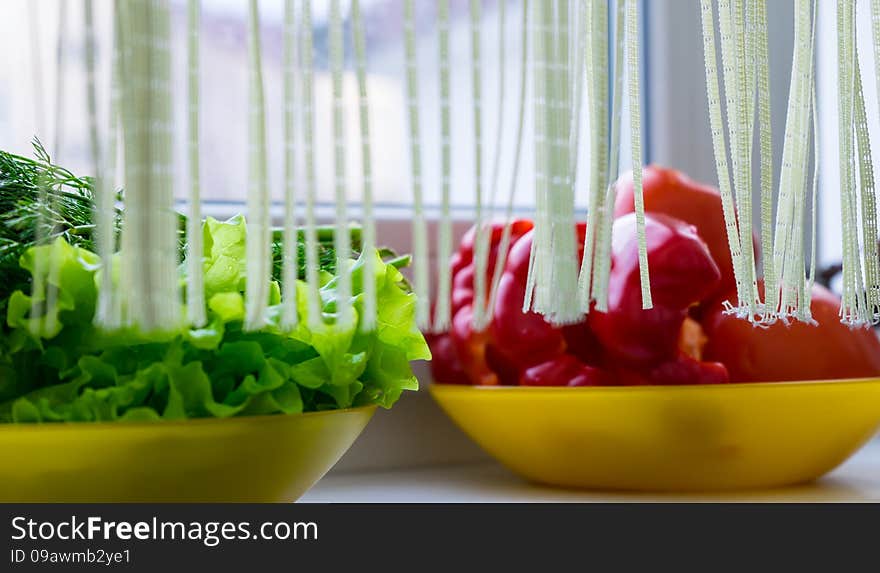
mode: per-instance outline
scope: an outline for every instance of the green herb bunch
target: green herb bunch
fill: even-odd
[[[294,329],[283,326],[281,292],[282,230],[273,232],[273,272],[267,309],[260,329],[244,329],[247,273],[247,224],[241,215],[222,221],[208,217],[201,226],[204,249],[198,256],[203,266],[207,323],[196,328],[185,323],[154,332],[129,323],[110,332],[94,324],[103,262],[95,252],[93,216],[93,181],[53,165],[39,142],[35,141],[36,160],[0,152],[0,274],[0,318],[0,423],[137,421],[296,413],[374,404],[389,408],[404,391],[418,388],[409,362],[431,358],[428,347],[416,324],[416,298],[399,269],[411,260],[385,249],[362,251],[360,227],[350,227],[351,257],[345,263],[353,285],[349,293],[340,288],[337,254],[333,248],[334,228],[318,227],[321,322],[317,327],[302,319]],[[366,328],[363,323],[367,258],[372,258],[379,328]],[[297,237],[299,260],[296,306],[299,316],[308,316],[304,232]],[[180,280],[185,281],[189,253],[185,241],[186,218],[180,216]],[[42,305],[33,284],[51,284],[58,292],[53,302]],[[340,303],[350,303],[357,317],[353,324],[336,323]],[[36,264],[37,260],[52,260],[55,272]],[[124,211],[117,208],[116,233],[123,224]],[[132,302],[123,288],[120,303],[124,309]]]
[[[0,150],[0,277],[0,312],[5,311],[7,299],[12,292],[25,288],[30,284],[30,274],[19,265],[20,257],[42,237],[48,242],[61,237],[70,245],[94,251],[93,190],[94,181],[88,177],[78,177],[65,168],[53,164],[41,142],[35,138],[32,143],[35,157],[31,159]],[[121,213],[117,211],[117,230],[121,220]],[[39,198],[44,192],[46,198],[45,205]]]

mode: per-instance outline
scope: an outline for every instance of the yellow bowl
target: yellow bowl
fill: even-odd
[[[589,388],[483,387],[433,384],[430,392],[450,417],[478,444],[507,467],[529,480],[565,487],[657,491],[708,491],[780,486],[814,480],[843,462],[874,434],[880,424],[880,379],[861,380],[741,384],[698,386],[593,387]]]
[[[144,423],[120,423],[21,425],[0,425],[0,502],[271,502],[295,500],[323,476],[343,455],[365,427],[376,409],[371,407],[303,414]]]

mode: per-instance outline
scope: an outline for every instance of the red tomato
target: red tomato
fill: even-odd
[[[703,322],[708,339],[704,352],[705,359],[723,362],[728,368],[732,382],[788,381],[869,377],[880,376],[880,341],[874,331],[869,329],[851,329],[839,321],[840,298],[818,284],[812,291],[812,313],[818,326],[796,322],[786,325],[780,322],[766,328],[752,326],[749,322],[724,314],[720,304],[709,310]]]

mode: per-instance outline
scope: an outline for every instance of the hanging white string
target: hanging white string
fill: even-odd
[[[843,258],[843,288],[841,308],[841,318],[844,323],[855,325],[861,324],[864,319],[864,310],[859,294],[861,288],[858,241],[855,216],[856,208],[853,142],[852,128],[853,122],[855,63],[854,59],[855,47],[854,7],[850,1],[838,0],[837,9],[838,55],[838,142],[840,180],[842,244]]]
[[[489,213],[488,223],[479,227],[477,237],[479,242],[477,250],[478,256],[476,272],[481,273],[485,277],[488,266],[488,257],[492,232],[491,220],[495,210],[499,183],[501,161],[503,146],[505,102],[506,32],[506,2],[502,1],[498,5],[499,34],[498,56],[498,91],[496,129],[492,175],[489,200],[487,205]],[[484,285],[482,292],[490,292],[485,309],[475,310],[473,318],[475,329],[482,332],[492,321],[491,290],[491,280],[488,285]],[[475,296],[475,306],[477,301]]]
[[[96,235],[97,253],[102,261],[101,281],[95,319],[97,325],[107,328],[118,327],[118,322],[112,315],[113,278],[113,256],[115,233],[113,180],[112,173],[104,173],[104,165],[107,157],[112,156],[115,163],[116,140],[115,135],[115,107],[118,103],[118,89],[112,85],[110,119],[111,123],[110,144],[103,154],[99,142],[99,125],[97,109],[94,16],[92,0],[84,0],[85,43],[88,112],[89,120],[90,146],[92,155],[94,179],[94,215]],[[59,65],[61,61],[60,55],[63,51],[59,44]],[[114,48],[114,69],[116,65],[116,53]],[[60,105],[60,97],[55,104]],[[59,140],[56,134],[56,147]],[[56,118],[60,117],[56,110]]]
[[[734,15],[735,54],[737,101],[737,121],[741,127],[737,131],[737,155],[734,162],[735,176],[735,186],[737,197],[737,213],[741,220],[740,231],[740,243],[743,256],[742,260],[745,291],[747,296],[746,303],[750,320],[758,320],[760,315],[759,308],[761,302],[758,295],[754,244],[752,238],[753,233],[752,208],[752,170],[754,114],[756,89],[754,67],[754,39],[753,26],[747,26],[748,11],[747,6],[752,0],[733,0],[732,10]]]
[[[95,322],[107,329],[119,328],[122,324],[122,301],[118,294],[119,285],[113,279],[117,262],[114,255],[116,250],[116,194],[117,156],[119,151],[120,113],[122,102],[122,79],[123,51],[120,39],[125,5],[120,2],[113,14],[113,37],[111,71],[111,90],[108,114],[109,118],[108,141],[102,161],[106,164],[101,181],[97,181],[95,203],[96,212],[95,216],[97,241],[97,253],[102,261],[102,273]],[[117,216],[122,219],[123,214]]]
[[[569,0],[556,0],[555,11],[551,8],[546,15],[548,23],[552,24],[552,34],[545,35],[548,49],[553,55],[550,79],[552,95],[548,102],[549,116],[548,121],[551,135],[548,144],[549,162],[551,178],[547,205],[551,254],[545,269],[550,271],[541,277],[545,285],[545,316],[550,323],[558,325],[572,324],[581,320],[583,315],[576,305],[570,304],[577,294],[577,249],[574,216],[574,193],[571,166],[572,97],[571,78],[571,54],[569,8]]]
[[[284,9],[283,42],[283,109],[284,119],[283,128],[284,150],[284,203],[282,281],[282,327],[289,332],[298,326],[299,318],[297,308],[298,257],[296,219],[296,175],[295,124],[297,100],[296,95],[296,79],[297,41],[294,0],[285,0]]]
[[[83,6],[84,18],[84,48],[86,64],[86,94],[90,149],[96,182],[100,177],[98,166],[100,154],[98,145],[97,124],[97,102],[95,88],[95,43],[93,7],[90,0],[84,0]],[[55,128],[55,134],[53,159],[57,164],[63,143],[64,103],[67,94],[64,93],[65,64],[64,59],[65,50],[67,11],[67,1],[59,3],[59,20],[56,44]],[[56,261],[56,250],[51,248],[48,259],[43,259],[38,265],[48,262],[48,279],[45,289],[46,308],[55,308],[57,301],[60,276],[60,268]],[[56,314],[44,316],[44,326],[48,332],[54,332],[58,327]],[[44,206],[50,213],[56,211],[56,194],[48,194]],[[47,229],[50,236],[54,235],[56,228]],[[59,185],[58,191],[63,191],[63,185]]]
[[[858,48],[856,44],[855,53],[855,63],[854,126],[859,173],[859,182],[861,214],[862,244],[862,260],[864,264],[864,285],[865,309],[864,322],[875,324],[880,317],[880,271],[878,267],[878,242],[875,182],[865,102],[863,91],[860,66],[858,60]]]
[[[450,209],[451,167],[451,117],[450,94],[450,55],[449,0],[438,0],[437,26],[438,30],[440,101],[441,153],[441,174],[440,178],[441,194],[441,214],[438,238],[438,256],[437,263],[438,289],[433,324],[434,332],[444,332],[449,329],[451,322],[451,273],[449,263],[452,251],[452,227]]]
[[[498,48],[498,59],[497,63],[498,71],[497,81],[498,85],[498,91],[496,125],[490,193],[488,205],[490,213],[494,213],[497,198],[501,168],[501,159],[503,155],[504,127],[504,118],[506,110],[506,25],[506,2],[501,0],[498,4],[498,35],[499,39]],[[488,238],[490,234],[483,234]]]
[[[631,146],[634,192],[634,202],[637,224],[639,267],[643,309],[652,309],[652,301],[645,232],[645,210],[642,189],[641,118],[639,49],[637,40],[639,36],[637,0],[627,0],[626,11],[627,65],[629,84],[629,102],[631,137]],[[613,209],[615,201],[609,201],[609,209]]]
[[[810,194],[811,232],[810,263],[808,280],[804,283],[798,319],[808,323],[814,323],[811,306],[812,300],[812,292],[815,281],[817,261],[817,234],[818,228],[817,197],[819,178],[819,129],[818,110],[816,100],[815,57],[810,59],[810,72],[811,78],[809,87],[810,107],[810,114],[807,121],[811,124],[811,148],[813,160],[813,168]],[[818,21],[818,0],[812,0],[812,12],[811,49],[815,55],[816,48]]]
[[[134,134],[136,117],[134,113],[134,98],[139,95],[130,82],[135,81],[135,64],[137,59],[132,40],[134,32],[133,18],[131,14],[134,8],[129,1],[117,2],[117,43],[120,98],[120,111],[122,142],[122,178],[125,188],[125,209],[121,240],[122,252],[120,259],[120,282],[119,291],[133,294],[133,301],[123,301],[121,296],[117,297],[120,322],[127,326],[131,326],[139,316],[144,314],[148,302],[142,297],[143,284],[147,279],[136,280],[134,270],[138,248],[138,235],[148,234],[150,229],[145,226],[141,211],[147,207],[146,199],[139,191],[141,182],[136,180],[143,175],[139,170],[141,158],[135,152],[138,148]]]
[[[701,0],[701,16],[704,47],[704,57],[710,125],[712,135],[713,147],[729,250],[731,254],[739,299],[743,300],[743,285],[739,226],[737,221],[727,155],[727,149],[723,119],[717,65],[717,52],[714,27],[714,17],[713,0]]]
[[[726,302],[728,311],[763,325],[792,318],[811,323],[810,292],[815,276],[815,205],[818,165],[814,151],[812,181],[809,175],[810,140],[815,150],[818,129],[815,111],[814,45],[816,24],[813,0],[797,0],[794,7],[795,37],[790,88],[774,225],[773,217],[772,145],[768,59],[768,37],[765,0],[718,0],[719,19],[733,182],[731,187],[717,69],[712,0],[702,0],[703,34],[710,121],[727,232],[737,285],[737,306]],[[861,316],[863,305],[860,300],[861,269],[851,263],[858,258],[857,217],[850,211],[857,208],[852,161],[853,82],[858,70],[851,67],[854,51],[849,9],[839,3],[839,53],[841,64],[839,77],[841,186],[844,235],[845,283],[844,308],[852,308],[851,317]],[[755,101],[756,97],[760,134],[762,247],[764,251],[765,296],[763,303],[757,291],[751,216],[751,188]],[[805,229],[808,201],[812,204],[812,239],[809,278],[805,261]]]
[[[529,9],[528,0],[523,0],[521,30],[521,53],[517,123],[517,132],[515,142],[514,161],[507,201],[504,215],[505,225],[499,245],[496,262],[491,284],[488,308],[489,315],[494,314],[497,298],[498,290],[509,250],[512,233],[512,217],[514,197],[518,182],[524,133],[525,119],[529,51],[528,46],[528,13]]]
[[[757,90],[757,81],[758,65],[756,61],[756,55],[758,51],[757,33],[759,24],[758,7],[758,0],[743,0],[745,5],[742,7],[744,20],[741,28],[744,39],[742,47],[742,52],[744,71],[745,86],[747,90],[746,106],[747,128],[748,139],[750,148],[753,147],[755,124],[755,114]],[[749,160],[750,171],[752,167],[752,158],[750,155]]]
[[[43,72],[44,65],[43,61],[41,40],[42,36],[40,24],[41,20],[40,9],[40,2],[32,1],[27,3],[28,7],[28,18],[30,45],[30,65],[32,86],[34,95],[33,104],[34,123],[36,136],[40,138],[45,137],[46,120],[45,109],[45,96]]]
[[[171,80],[171,21],[169,0],[154,0],[156,4],[153,13],[153,39],[155,50],[148,81],[156,90],[155,100],[158,112],[155,120],[150,123],[155,133],[148,134],[153,147],[151,152],[153,156],[151,169],[156,175],[156,181],[152,182],[159,190],[158,216],[153,217],[156,227],[155,233],[159,238],[161,260],[158,266],[160,270],[159,290],[161,294],[157,327],[163,329],[175,329],[181,325],[181,294],[177,275],[178,263],[178,217],[175,209],[174,174],[172,153],[174,128]]]
[[[812,321],[811,303],[812,297],[812,290],[815,282],[817,263],[818,223],[818,209],[817,194],[818,190],[820,158],[819,153],[819,123],[816,100],[815,82],[811,87],[812,112],[812,139],[813,161],[814,162],[811,195],[811,259],[809,277],[803,296],[805,313],[805,320]],[[813,14],[817,13],[817,0],[814,4]],[[815,31],[817,27],[814,22],[814,50],[815,48]]]
[[[482,0],[470,0],[471,64],[472,99],[474,149],[475,222],[474,273],[473,283],[474,291],[472,322],[475,330],[482,330],[486,323],[484,319],[487,295],[486,280],[488,237],[484,237],[488,230],[488,225],[484,225],[483,160],[482,92],[482,73],[481,36]]]
[[[68,19],[67,10],[68,0],[60,0],[59,5],[56,48],[56,78],[55,101],[54,141],[52,157],[56,164],[59,160],[64,137],[64,121],[63,121],[65,97],[65,73],[66,69],[65,60],[65,44],[67,36],[66,28]],[[86,26],[86,50],[90,50],[89,43],[94,50],[94,29],[88,27],[93,20],[92,14],[84,14]],[[84,0],[84,12],[92,10],[92,3],[88,0]],[[89,57],[87,53],[86,57],[87,65]]]
[[[578,0],[577,5],[577,11],[575,19],[576,33],[572,41],[572,48],[574,52],[574,67],[572,72],[575,79],[574,86],[574,110],[571,125],[570,141],[572,141],[570,162],[572,167],[573,177],[577,183],[579,178],[580,140],[583,115],[583,105],[585,85],[586,57],[589,52],[588,48],[589,44],[591,20],[591,12],[588,8],[587,0]]]
[[[755,58],[757,52],[756,27],[757,11],[756,0],[737,0],[742,3],[739,7],[741,15],[738,20],[737,30],[741,37],[739,51],[743,98],[745,102],[740,111],[747,151],[744,154],[744,167],[742,176],[746,182],[746,200],[740,209],[748,209],[747,221],[748,235],[741,235],[741,245],[747,258],[746,262],[749,280],[747,284],[749,299],[750,318],[754,321],[760,321],[763,310],[763,304],[758,289],[757,256],[753,239],[753,186],[752,179],[756,100],[757,92],[757,66]]]
[[[590,115],[590,147],[591,153],[588,219],[578,285],[579,289],[578,300],[582,312],[589,312],[592,300],[596,300],[599,311],[599,297],[606,281],[600,281],[600,285],[594,285],[595,277],[594,261],[604,229],[602,223],[608,219],[605,213],[605,206],[608,183],[607,176],[609,145],[607,140],[609,119],[608,112],[608,4],[601,0],[591,0],[589,56],[587,60],[587,84]]]
[[[875,68],[875,88],[880,95],[880,0],[871,0],[872,35],[873,43],[873,52]],[[869,301],[871,305],[872,321],[876,323],[879,318],[877,305],[880,304],[880,287],[875,283],[869,283]],[[871,250],[869,255],[876,264],[877,256],[876,250]],[[865,159],[870,159],[872,154],[868,153]],[[874,245],[871,249],[876,249],[876,241],[873,241]],[[868,143],[870,139],[865,139]],[[866,248],[870,246],[866,244]]]
[[[806,171],[808,162],[807,145],[809,134],[809,120],[812,77],[811,71],[812,47],[811,0],[797,0],[795,11],[795,48],[793,54],[792,73],[779,190],[773,258],[779,281],[779,289],[765,294],[769,313],[765,312],[764,322],[771,321],[777,316],[784,320],[798,316],[805,272],[803,248],[803,218],[807,180]]]
[[[792,54],[792,71],[787,114],[789,120],[786,124],[779,185],[779,194],[773,257],[775,267],[779,273],[779,292],[773,291],[767,293],[766,299],[771,311],[770,316],[781,313],[786,320],[790,312],[785,307],[791,303],[791,293],[794,287],[792,278],[797,276],[791,269],[792,264],[787,265],[786,256],[792,249],[794,211],[795,195],[797,187],[794,183],[793,171],[799,163],[795,158],[798,142],[797,121],[801,103],[798,99],[799,78],[802,62],[798,59],[803,55],[801,48],[804,42],[803,31],[803,15],[798,13],[796,7],[795,45]],[[801,2],[799,8],[803,7]]]
[[[187,302],[190,323],[196,326],[202,326],[206,321],[206,317],[203,272],[203,253],[201,224],[202,220],[201,207],[199,142],[200,138],[199,100],[200,92],[200,52],[199,48],[200,36],[200,0],[189,0],[188,7],[188,161],[190,184],[188,190],[187,247]]]
[[[270,245],[271,229],[266,149],[265,105],[264,101],[258,0],[249,0],[249,121],[249,185],[247,201],[247,267],[246,312],[245,329],[256,330],[262,328],[264,321],[264,314],[268,303],[271,255]]]
[[[413,223],[412,227],[414,246],[414,286],[417,297],[416,308],[416,320],[418,327],[424,331],[430,328],[430,307],[428,278],[427,235],[424,214],[422,194],[423,183],[422,178],[421,142],[419,121],[418,96],[418,68],[416,48],[414,0],[404,0],[404,31],[407,103],[409,130],[409,141],[411,180],[413,199]]]
[[[612,104],[610,122],[611,131],[610,148],[605,152],[608,158],[607,166],[603,165],[600,169],[608,169],[603,182],[607,186],[604,198],[599,197],[599,206],[595,216],[590,215],[590,225],[596,227],[597,234],[593,267],[592,296],[596,303],[596,310],[607,311],[607,288],[610,275],[612,226],[614,217],[613,208],[616,197],[615,181],[619,172],[620,140],[624,86],[624,62],[626,51],[625,8],[625,0],[614,0],[615,12],[614,59]],[[606,78],[603,83],[608,83]]]
[[[737,97],[738,91],[736,54],[737,50],[735,30],[733,26],[733,8],[730,0],[718,0],[719,26],[721,45],[722,70],[724,83],[724,93],[728,123],[728,130],[730,153],[730,162],[733,185],[733,204],[737,205],[740,198],[742,180],[739,176],[741,169],[738,150],[741,142],[739,137],[738,106],[741,99]],[[745,247],[741,244],[742,230],[742,222],[737,218],[740,213],[734,208],[732,212],[737,221],[737,241],[739,255],[736,260],[738,267],[737,279],[738,307],[739,310],[748,298],[745,292],[745,283],[746,279],[743,263],[744,255],[743,251]]]
[[[719,0],[718,4],[722,62],[731,156],[735,209],[733,215],[737,220],[739,251],[739,274],[737,280],[738,303],[733,312],[753,320],[757,313],[753,244],[751,240],[751,142],[749,138],[748,104],[746,100],[748,89],[746,77],[745,46],[747,42],[743,22],[743,0]]]
[[[795,286],[798,290],[796,305],[788,305],[794,315],[801,320],[805,317],[804,302],[800,297],[806,284],[806,270],[804,248],[805,235],[804,222],[809,181],[809,146],[811,127],[810,120],[812,112],[813,72],[814,55],[813,51],[814,23],[812,17],[812,0],[802,0],[805,21],[806,45],[802,50],[804,60],[799,96],[801,109],[798,119],[798,129],[802,134],[798,148],[798,159],[800,163],[797,174],[798,198],[796,205],[796,212],[798,231],[796,235],[795,250],[791,257],[795,260],[792,269],[796,274]]]
[[[368,332],[374,330],[377,324],[377,299],[375,278],[376,264],[373,253],[376,246],[376,231],[373,212],[373,189],[370,117],[366,68],[366,41],[363,20],[360,7],[360,0],[352,0],[351,8],[353,35],[359,97],[359,109],[363,195],[362,199],[363,213],[363,232],[361,250],[367,255],[364,259],[363,288],[363,310],[360,324],[363,331]]]
[[[552,25],[548,15],[548,9],[552,7],[551,2],[535,2],[533,19],[534,71],[534,115],[535,181],[536,211],[523,311],[533,310],[541,313],[546,309],[545,304],[546,282],[540,279],[545,276],[544,268],[551,255],[547,203],[551,185],[551,177],[548,153],[548,142],[551,135],[548,119],[549,115],[549,100],[552,90],[550,83],[552,76],[552,51],[548,51],[548,37],[552,32]]]
[[[144,205],[140,194],[129,189],[136,172],[135,141],[133,135],[135,119],[132,102],[129,98],[134,96],[130,82],[134,77],[134,65],[135,57],[130,35],[132,30],[129,1],[117,2],[115,15],[116,25],[116,83],[119,90],[119,134],[123,137],[120,144],[121,150],[120,179],[125,187],[122,233],[119,242],[121,246],[121,255],[118,260],[119,268],[119,292],[134,293],[139,288],[134,277],[134,255],[136,248],[136,232],[144,228],[139,215],[133,211],[136,204]],[[117,313],[121,325],[130,326],[134,319],[134,315],[143,303],[139,301],[128,301],[119,296],[113,299],[113,311]]]
[[[867,320],[875,325],[880,318],[880,259],[878,252],[877,233],[876,196],[873,168],[873,164],[860,69],[856,76],[857,85],[856,134],[860,163],[863,229],[863,257],[866,269],[866,286]],[[873,51],[875,66],[875,86],[880,94],[880,78],[876,77],[876,72],[880,70],[880,0],[871,0]]]
[[[547,137],[546,114],[548,88],[547,84],[548,72],[547,52],[544,38],[547,26],[544,7],[545,2],[533,2],[534,12],[532,18],[532,49],[534,128],[534,161],[535,169],[534,180],[536,204],[534,221],[535,229],[531,246],[524,300],[522,309],[524,313],[530,310],[540,310],[541,297],[536,295],[538,277],[543,276],[542,266],[549,257],[549,240],[546,240],[546,200],[548,181],[546,149],[545,141]]]
[[[33,101],[34,122],[37,139],[45,133],[45,93],[43,85],[43,61],[42,57],[39,7],[37,2],[28,2],[28,18],[30,42],[30,64],[34,94]],[[34,262],[31,305],[31,316],[38,319],[41,331],[46,330],[52,331],[54,324],[47,325],[46,320],[43,316],[47,285],[44,277],[49,263],[48,257],[44,255],[43,250],[37,250]],[[37,189],[39,207],[35,236],[35,244],[42,245],[47,241],[45,212],[48,208],[49,196],[44,184],[38,181]]]
[[[558,195],[560,185],[559,176],[559,167],[557,162],[559,121],[558,108],[561,104],[558,100],[558,75],[560,64],[556,37],[559,32],[556,16],[557,1],[549,1],[542,4],[542,41],[547,64],[545,81],[547,86],[544,96],[545,100],[544,110],[545,136],[542,144],[545,148],[545,171],[547,179],[544,192],[545,214],[541,220],[536,221],[536,234],[541,235],[543,248],[538,254],[544,256],[536,265],[540,270],[537,280],[535,309],[553,321],[554,305],[552,290],[557,286],[553,282],[556,246],[554,242],[556,237],[554,230],[558,214],[554,203]]]
[[[323,324],[322,308],[319,290],[319,279],[318,272],[319,266],[315,208],[317,191],[316,184],[316,172],[314,148],[314,107],[315,97],[313,81],[314,59],[313,55],[312,0],[303,0],[301,22],[302,60],[303,111],[304,131],[303,149],[305,158],[306,190],[305,228],[306,246],[306,277],[308,286],[307,301],[307,321],[310,329],[319,329]]]
[[[95,38],[93,0],[83,0],[84,24],[84,40],[86,71],[86,94],[90,149],[95,179],[101,182],[101,153],[99,137],[98,106],[96,88],[96,71]],[[66,1],[61,1],[60,18],[66,17]],[[60,126],[61,112],[56,108],[56,123]],[[56,150],[60,145],[60,139],[56,126]],[[64,50],[60,47],[62,43],[59,37],[59,44],[58,53],[62,54]],[[59,72],[59,79],[58,94],[62,88],[60,84],[60,77],[64,75]],[[63,97],[58,97],[56,102],[59,107]],[[61,55],[59,55],[59,67],[63,64]]]
[[[167,0],[130,0],[120,3],[122,24],[119,39],[124,42],[121,85],[123,89],[126,172],[126,200],[127,214],[123,242],[125,248],[122,284],[131,295],[126,320],[129,324],[146,331],[179,327],[180,301],[176,277],[177,255],[176,217],[173,207],[173,184],[171,162],[171,135],[173,128],[171,115],[170,62],[170,16]]]
[[[343,83],[344,55],[343,50],[343,27],[341,13],[340,0],[330,0],[330,60],[332,75],[334,159],[335,175],[335,219],[334,246],[336,257],[337,291],[336,311],[338,325],[343,328],[349,327],[354,319],[351,297],[351,277],[349,266],[351,247],[347,211],[346,180],[346,149]]]
[[[773,218],[773,207],[774,197],[771,110],[769,68],[769,55],[766,0],[756,0],[755,14],[756,20],[755,28],[756,47],[755,53],[759,131],[759,145],[761,180],[761,226],[762,266],[765,288],[763,314],[761,322],[768,324],[774,322],[778,306],[778,294],[776,272],[774,257],[769,254],[773,252],[774,235]]]

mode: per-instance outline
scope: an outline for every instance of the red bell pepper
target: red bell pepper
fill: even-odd
[[[506,261],[492,322],[484,332],[474,332],[471,326],[474,280],[474,230],[466,236],[452,261],[454,326],[449,333],[431,336],[434,376],[439,382],[545,386],[710,384],[740,382],[846,378],[880,376],[880,340],[871,330],[852,330],[838,322],[839,298],[817,285],[813,292],[812,312],[820,326],[797,323],[759,328],[723,312],[722,301],[736,298],[735,283],[718,190],[694,182],[677,171],[651,166],[644,169],[646,232],[654,309],[642,310],[631,175],[622,177],[617,184],[618,196],[616,206],[607,312],[592,310],[584,321],[561,328],[550,326],[539,314],[521,312],[532,241],[532,223],[521,220],[514,223],[511,248]],[[489,287],[504,226],[492,226],[486,286]],[[585,227],[579,224],[577,234],[582,245]]]
[[[473,292],[473,232],[467,235],[452,262],[456,288],[453,299],[457,305],[450,334],[435,338],[431,346],[437,348],[435,361],[455,359],[455,366],[434,366],[435,379],[442,382],[453,382],[463,375],[474,384],[567,385],[571,386],[625,384],[712,383],[727,381],[723,366],[699,363],[698,351],[689,348],[695,345],[693,332],[701,330],[691,321],[691,329],[683,329],[688,307],[716,285],[719,273],[706,248],[689,225],[664,217],[649,217],[647,227],[655,310],[645,313],[641,308],[634,224],[631,216],[615,223],[612,267],[609,288],[609,313],[594,311],[580,323],[560,328],[549,324],[537,313],[522,311],[533,232],[515,233],[499,287],[497,303],[489,329],[475,333],[471,327]],[[499,225],[491,235],[491,256],[496,254],[502,233]],[[578,244],[582,244],[586,226],[581,224],[576,227]],[[531,226],[528,222],[517,222],[515,230],[528,231]],[[488,269],[487,286],[492,275]]]
[[[453,318],[452,335],[453,345],[461,367],[475,385],[499,385],[498,376],[487,363],[487,347],[491,340],[491,333],[487,330],[480,332],[473,330],[472,324],[473,318],[472,305],[466,305],[457,312]]]
[[[506,360],[500,359],[490,344],[493,340],[491,329],[476,333],[472,327],[474,292],[475,249],[476,235],[474,226],[463,236],[459,249],[451,259],[453,325],[449,333],[432,336],[429,341],[432,347],[437,347],[439,356],[446,360],[454,360],[455,366],[435,366],[439,360],[432,360],[432,370],[436,380],[447,383],[456,383],[463,373],[472,384],[495,385],[502,383],[516,383],[518,370],[506,369]],[[487,300],[504,229],[504,223],[491,223],[486,276]],[[515,245],[519,239],[534,227],[530,220],[516,220],[511,223],[511,246]]]
[[[549,324],[541,315],[533,312],[522,313],[527,278],[529,258],[534,232],[530,231],[519,239],[511,248],[500,284],[491,329],[497,352],[501,356],[508,362],[521,369],[552,359],[566,351],[568,343],[562,330]],[[576,228],[577,232],[578,244],[582,244],[586,226],[580,223]]]
[[[647,215],[645,228],[653,303],[652,310],[643,310],[640,284],[635,215],[629,214],[614,222],[612,244],[612,264],[608,286],[608,312],[591,312],[589,316],[591,326],[608,356],[618,363],[639,368],[653,368],[665,361],[675,360],[678,352],[679,336],[690,306],[697,303],[715,289],[720,279],[720,273],[705,244],[697,234],[694,227],[676,219],[660,215]]]
[[[523,373],[519,382],[523,386],[591,386],[608,385],[610,381],[606,372],[598,368],[586,365],[571,354],[563,354],[551,360],[526,369]]]
[[[425,337],[432,351],[431,371],[435,381],[446,384],[460,384],[467,385],[472,384],[470,377],[463,369],[454,345],[453,339],[450,333],[432,334],[428,333]]]
[[[522,313],[522,306],[525,293],[525,281],[518,280],[513,274],[505,272],[500,282],[495,314],[490,328],[493,341],[499,355],[512,364],[520,368],[530,366],[562,354],[566,348],[566,342],[561,330],[551,325],[541,316],[533,312]]]
[[[696,182],[681,172],[654,165],[644,167],[642,174],[644,205],[647,213],[663,214],[680,219],[695,226],[699,235],[706,244],[721,273],[722,280],[710,295],[713,299],[735,288],[735,277],[727,237],[720,193],[716,188]],[[620,217],[634,211],[633,181],[631,171],[621,176],[616,185],[617,195],[615,206],[615,216]],[[753,238],[756,260],[761,255],[758,241]]]
[[[726,366],[719,362],[706,362],[698,360],[681,351],[674,358],[663,362],[656,366],[645,369],[635,369],[618,366],[612,370],[617,384],[629,386],[656,385],[724,384],[731,381]]]
[[[450,261],[453,285],[452,300],[452,311],[453,315],[464,306],[473,302],[474,296],[474,288],[476,227],[471,227],[462,238],[459,248]],[[494,271],[505,225],[499,222],[490,223],[490,231],[489,251],[487,261],[487,272],[486,287],[489,288]],[[533,224],[530,220],[518,219],[511,222],[511,235],[510,246],[514,245],[520,237],[532,230]]]

